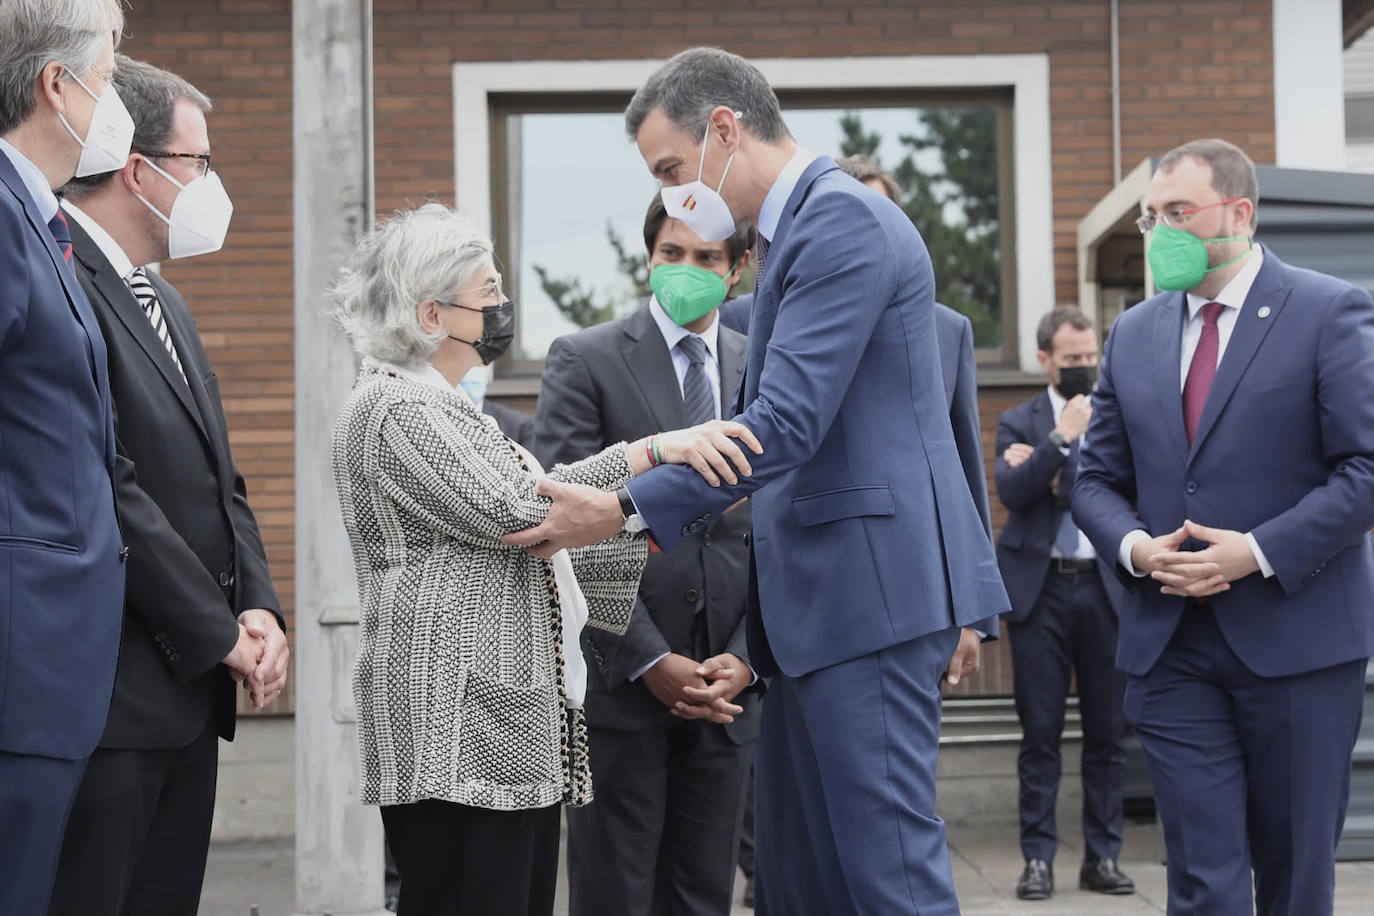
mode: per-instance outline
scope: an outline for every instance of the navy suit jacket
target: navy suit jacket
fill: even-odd
[[[112,485],[115,445],[104,341],[87,300],[11,161],[0,153],[0,627],[0,752],[68,759],[88,757],[101,735],[109,708],[121,630],[124,572]]]
[[[1143,526],[1152,536],[1175,530],[1186,518],[1208,526],[1253,533],[1276,576],[1248,575],[1208,601],[1232,650],[1256,675],[1287,676],[1369,656],[1374,648],[1374,562],[1369,531],[1374,524],[1374,304],[1367,293],[1338,279],[1287,265],[1266,248],[1263,265],[1237,319],[1190,447],[1185,432],[1180,391],[1181,335],[1186,313],[1184,293],[1163,293],[1124,312],[1110,333],[1072,501],[1073,516],[1102,556],[1116,558],[1123,536]],[[1121,608],[1118,667],[1133,675],[1147,674],[1172,636],[1184,606],[1184,599],[1162,595],[1152,579],[1131,577],[1115,563],[1128,589]]]
[[[1006,617],[1011,623],[1027,619],[1036,603],[1049,571],[1051,551],[1058,528],[1060,512],[1054,484],[1067,458],[1047,436],[1054,427],[1053,410],[1048,393],[1042,392],[1024,403],[1005,412],[999,419],[996,441],[995,483],[999,497],[1008,510],[1008,517],[997,543],[997,558],[1013,609]],[[1111,607],[1118,613],[1123,590],[1111,565],[1113,553],[1099,559],[1099,570]],[[1002,457],[1009,445],[1017,442],[1034,445],[1036,451],[1024,462],[1013,469]]]
[[[982,449],[977,384],[977,374],[971,321],[961,313],[937,302],[934,311],[936,335],[944,390],[955,441],[968,486],[983,520],[984,527],[990,540],[992,533],[989,499]],[[718,312],[722,325],[747,334],[754,295],[749,293],[723,303]],[[997,638],[998,629],[996,616],[971,625],[991,638]]]
[[[970,626],[1009,607],[985,528],[966,482],[951,427],[936,344],[933,271],[923,242],[907,216],[890,201],[843,174],[828,157],[808,165],[784,207],[751,315],[740,419],[763,442],[764,454],[750,457],[755,473],[732,486],[710,487],[690,467],[656,467],[628,484],[637,508],[665,550],[701,530],[737,499],[752,495],[757,602],[750,610],[759,616],[772,658],[751,642],[751,661],[761,674],[773,666],[793,677],[954,626]]]

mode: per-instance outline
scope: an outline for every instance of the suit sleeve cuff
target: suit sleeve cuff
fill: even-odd
[[[652,660],[630,673],[627,678],[627,681],[634,682],[640,678],[664,658],[671,654],[668,652],[663,652]]]
[[[1275,571],[1268,561],[1252,532],[1246,532],[1244,536],[1251,551],[1264,578],[1270,578],[1275,575]]]
[[[1141,579],[1145,575],[1135,568],[1132,561],[1132,550],[1136,543],[1149,539],[1148,533],[1142,529],[1134,529],[1126,534],[1122,539],[1118,553],[1118,559],[1121,565],[1125,569],[1133,576]]]

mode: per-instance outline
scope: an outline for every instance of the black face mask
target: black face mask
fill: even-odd
[[[508,350],[513,340],[514,316],[514,301],[508,301],[497,306],[487,306],[479,309],[455,303],[441,302],[442,305],[483,312],[483,336],[474,341],[467,341],[447,334],[448,338],[472,346],[485,366],[490,365]]]
[[[1074,366],[1060,369],[1060,381],[1054,386],[1065,399],[1071,399],[1079,394],[1086,395],[1090,394],[1095,386],[1098,375],[1098,370],[1096,366]]]

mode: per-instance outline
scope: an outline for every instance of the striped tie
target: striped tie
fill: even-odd
[[[169,329],[154,287],[148,279],[144,267],[134,269],[127,282],[130,288],[149,320],[158,338],[165,347],[172,361],[185,382],[185,373],[171,337]]]
[[[677,347],[689,360],[689,365],[683,379],[683,396],[689,426],[694,426],[715,419],[717,415],[712,387],[705,371],[706,345],[701,338],[693,334],[689,334],[678,342]]]
[[[65,216],[60,208],[49,222],[48,227],[65,261],[70,263],[72,259],[72,243],[69,226]]]

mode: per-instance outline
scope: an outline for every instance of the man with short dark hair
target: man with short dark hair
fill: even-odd
[[[1055,813],[1061,770],[1060,746],[1070,681],[1076,674],[1083,735],[1082,755],[1084,858],[1080,872],[1080,888],[1111,894],[1132,894],[1135,885],[1115,865],[1122,842],[1122,799],[1124,719],[1120,703],[1125,679],[1114,667],[1120,587],[1110,567],[1098,560],[1091,544],[1075,526],[1070,513],[1070,493],[1092,407],[1089,399],[1097,373],[1098,340],[1090,320],[1075,306],[1061,306],[1044,315],[1037,328],[1038,362],[1051,381],[1046,390],[1000,416],[997,430],[995,484],[1009,516],[996,545],[999,564],[1013,606],[1007,617],[1012,650],[1015,703],[1023,733],[1018,762],[1021,851],[1027,863],[1016,887],[1019,899],[1046,899],[1054,893],[1053,864],[1057,843]]]
[[[73,176],[119,166],[129,154],[128,115],[110,83],[123,12],[115,0],[5,0],[0,3],[0,469],[0,766],[0,914],[42,914],[47,907],[69,808],[108,713],[118,651],[125,557],[113,498],[114,434],[104,340],[70,265],[70,238],[53,191]]]
[[[570,911],[573,916],[640,916],[651,913],[708,916],[729,912],[747,782],[758,728],[760,687],[751,691],[744,622],[751,514],[746,504],[727,513],[668,552],[652,555],[643,576],[638,601],[624,638],[584,631],[583,643],[591,664],[586,705],[596,797],[590,807],[568,810]],[[743,223],[724,241],[704,242],[668,213],[656,194],[646,213],[643,232],[653,294],[646,306],[629,316],[557,339],[549,349],[538,406],[536,455],[545,466],[582,459],[611,444],[728,416],[744,366],[745,337],[720,325],[716,312],[754,245],[754,228]],[[705,674],[719,662],[740,674],[724,697],[742,710],[725,721],[692,699],[685,687],[706,688]]]
[[[91,757],[73,808],[49,913],[76,916],[195,912],[198,907],[214,805],[219,738],[233,740],[237,682],[242,682],[259,708],[284,688],[288,653],[279,601],[271,582],[262,541],[231,452],[218,386],[186,301],[147,264],[216,251],[222,243],[232,208],[213,169],[205,116],[211,105],[203,94],[174,74],[119,56],[115,82],[135,121],[132,152],[122,169],[69,182],[62,205],[71,225],[75,269],[107,340],[117,436],[116,485],[123,534],[130,548],[124,599],[124,622],[113,702],[99,746]]]
[[[1118,666],[1129,675],[1123,708],[1144,750],[1166,841],[1170,913],[1332,914],[1335,855],[1350,791],[1351,759],[1362,716],[1368,659],[1374,646],[1374,304],[1367,292],[1336,278],[1290,266],[1254,240],[1258,192],[1254,165],[1241,149],[1220,139],[1188,142],[1162,158],[1151,180],[1139,229],[1150,236],[1147,256],[1158,295],[1123,312],[1109,335],[1072,501],[1073,517],[1103,558],[1112,558],[1127,589],[1121,605]]]
[[[605,539],[623,526],[645,524],[665,550],[702,531],[739,498],[751,497],[754,524],[748,628],[751,664],[771,676],[757,751],[757,904],[761,913],[958,913],[943,824],[934,811],[942,680],[964,627],[1008,607],[990,542],[966,482],[950,427],[934,333],[934,274],[921,236],[900,208],[796,144],[783,121],[776,96],[756,66],[717,48],[681,52],[651,76],[626,109],[626,127],[652,174],[661,179],[667,211],[706,241],[728,237],[738,217],[758,224],[760,258],[739,417],[763,443],[749,477],[721,487],[699,486],[667,467],[651,469],[614,495],[540,482],[553,503],[543,524],[503,539],[544,555],[559,547]],[[707,674],[708,688],[683,688],[698,703],[720,704],[738,679],[737,667],[724,663]]]

